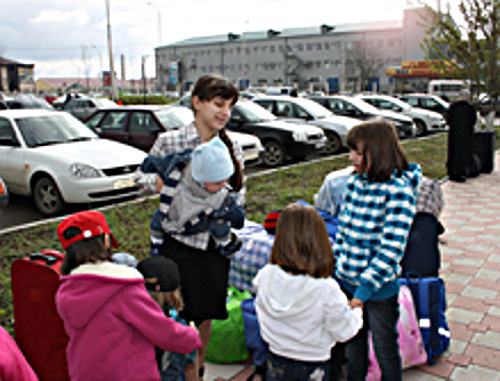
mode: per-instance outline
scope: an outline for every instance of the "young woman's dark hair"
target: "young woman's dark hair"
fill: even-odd
[[[239,92],[235,85],[226,78],[215,74],[206,74],[198,79],[192,91],[192,97],[197,96],[202,101],[210,101],[218,96],[226,100],[232,100],[232,105],[236,104],[239,96]]]
[[[105,260],[110,261],[112,260],[112,254],[111,249],[105,247],[105,234],[97,236],[91,238],[78,241],[67,247],[65,256],[61,268],[61,275],[68,275],[72,270],[81,265],[87,263],[94,263]],[[70,227],[63,232],[63,234],[66,239],[70,239],[82,233],[78,227]]]
[[[403,170],[407,170],[409,166],[408,160],[404,151],[399,141],[396,130],[393,124],[384,120],[375,120],[362,123],[352,128],[347,135],[347,144],[350,149],[355,150],[361,150],[363,155],[363,159],[360,171],[365,174],[370,181],[387,181],[395,168],[398,175],[401,175]]]
[[[193,100],[194,96],[198,97],[200,101],[204,101],[208,102],[218,96],[226,100],[231,100],[231,104],[234,106],[238,100],[239,94],[238,90],[227,78],[213,74],[206,74],[198,79],[194,87],[191,95]],[[235,169],[234,173],[229,180],[229,183],[235,192],[239,192],[243,186],[243,172],[241,168],[241,164],[234,154],[233,143],[223,128],[218,134],[222,141],[225,143],[229,150]]]
[[[326,227],[324,221],[317,211],[312,207],[296,203],[292,203],[283,208],[278,220],[276,229],[276,233],[271,255],[270,263],[279,265],[282,269],[293,274],[306,274],[316,278],[324,278],[333,276],[334,264],[334,260],[333,253]]]

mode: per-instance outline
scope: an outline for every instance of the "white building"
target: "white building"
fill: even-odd
[[[321,90],[332,93],[364,90],[391,91],[392,78],[386,75],[386,69],[400,67],[405,60],[423,60],[425,55],[420,46],[425,34],[418,22],[418,8],[405,10],[401,20],[350,24],[324,25],[310,27],[248,32],[240,35],[231,33],[225,34],[191,38],[164,46],[155,49],[157,87],[162,91],[178,89],[188,90],[201,75],[208,73],[216,73],[226,76],[242,89],[250,87],[275,86],[293,86],[301,90]]]

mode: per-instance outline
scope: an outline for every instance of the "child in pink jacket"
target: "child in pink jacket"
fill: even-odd
[[[181,325],[166,317],[162,310],[147,292],[142,275],[134,268],[111,263],[111,247],[118,246],[102,213],[94,211],[85,211],[73,214],[60,223],[57,229],[57,233],[66,254],[61,270],[63,275],[62,282],[56,296],[56,304],[70,339],[67,349],[68,366],[71,380],[161,380],[155,358],[155,346],[180,353],[189,353],[201,347],[201,340],[195,329]]]

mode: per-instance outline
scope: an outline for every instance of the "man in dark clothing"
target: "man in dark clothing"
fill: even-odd
[[[477,118],[477,113],[473,105],[469,102],[470,94],[468,90],[461,90],[458,100],[450,105],[447,115],[447,119],[449,127],[448,140],[448,152],[447,167],[449,179],[453,181],[461,182],[465,182],[470,173],[473,163],[473,140],[474,128]]]

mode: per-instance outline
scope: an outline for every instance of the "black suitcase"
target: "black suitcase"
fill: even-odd
[[[476,131],[474,134],[474,141],[473,150],[474,154],[478,156],[480,161],[480,173],[490,173],[494,170],[495,152],[495,131]]]

